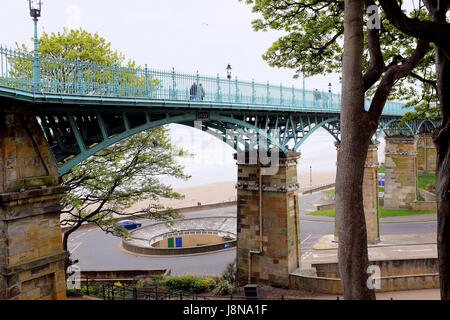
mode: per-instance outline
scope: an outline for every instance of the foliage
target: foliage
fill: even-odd
[[[419,174],[418,175],[417,184],[418,188],[429,190],[431,186],[431,192],[434,187],[436,183],[436,177],[434,173],[424,172]]]
[[[270,66],[282,68],[288,68],[296,70],[296,78],[301,72],[306,76],[310,76],[335,72],[340,73],[342,65],[343,44],[344,0],[326,1],[288,1],[266,0],[240,0],[252,6],[252,11],[262,16],[252,22],[255,31],[266,31],[270,29],[277,30],[285,34],[276,40],[263,56]],[[434,64],[434,53],[431,49],[411,74],[397,81],[391,91],[390,98],[406,101],[405,107],[415,106],[415,112],[409,112],[405,114],[404,121],[415,119],[436,119],[439,115],[436,88]],[[388,62],[384,72],[400,63],[404,63],[414,50],[416,42],[414,38],[410,37],[399,31],[387,20],[382,11],[380,15],[382,24],[379,41],[383,60]],[[363,72],[369,71],[370,66],[367,31],[366,33],[363,60]],[[410,16],[423,19],[430,19],[423,5],[411,10]],[[369,97],[373,96],[380,82],[378,80],[365,95]]]
[[[181,199],[182,195],[173,191],[171,187],[160,182],[161,176],[169,176],[185,180],[190,178],[182,172],[184,168],[176,162],[179,157],[191,156],[186,151],[171,145],[168,129],[162,126],[129,137],[101,151],[78,165],[63,177],[63,183],[71,189],[61,202],[64,206],[62,225],[72,227],[64,233],[63,245],[66,250],[69,235],[84,223],[90,222],[95,223],[105,231],[124,236],[129,235],[126,229],[115,224],[115,218],[122,216],[132,216],[140,214],[159,220],[171,220],[181,216],[172,210],[161,211],[160,198]],[[109,81],[114,69],[104,66],[124,66],[123,71],[138,68],[133,60],[126,61],[124,54],[111,48],[111,44],[96,33],[92,34],[82,29],[72,30],[66,28],[60,33],[43,33],[39,40],[39,51],[41,58],[41,76],[64,81],[57,81],[57,85],[65,86],[68,79],[77,79],[81,74],[92,79],[91,68],[81,69],[77,67],[77,61],[90,66],[100,68],[97,81]],[[137,74],[131,75],[123,72],[118,76],[117,83],[129,85],[141,80]],[[58,68],[42,68],[51,58],[53,62],[64,61]],[[145,199],[151,203],[145,208],[132,209],[133,205]],[[16,46],[25,53],[30,53],[26,45]],[[27,69],[17,67],[23,61],[17,59],[15,71]],[[152,79],[152,83],[158,83],[158,79]]]
[[[125,236],[129,233],[126,229],[115,224],[114,217],[144,214],[155,219],[164,220],[170,220],[181,216],[172,210],[166,210],[162,211],[163,207],[159,203],[159,198],[182,199],[181,195],[173,191],[171,187],[163,184],[158,180],[162,176],[171,176],[181,179],[185,179],[189,177],[182,172],[183,168],[176,162],[176,157],[188,155],[185,151],[177,148],[171,144],[167,127],[158,127],[135,135],[121,141],[101,151],[78,165],[63,177],[64,184],[70,187],[70,191],[62,200],[65,207],[64,213],[66,218],[61,221],[63,225],[73,225],[82,222],[93,222],[106,231]],[[144,200],[152,201],[146,208],[131,210],[133,205]]]
[[[108,89],[108,84],[114,82],[118,87],[133,85],[140,88],[161,86],[161,82],[157,79],[153,79],[150,75],[144,77],[142,67],[136,65],[135,60],[126,60],[124,53],[111,49],[111,44],[97,33],[92,34],[80,28],[75,30],[64,28],[62,32],[48,34],[44,31],[39,40],[39,50],[41,69],[41,78],[53,87],[57,85],[60,90],[68,89],[80,79],[94,81],[99,84],[89,89],[89,94],[104,95]],[[31,78],[33,64],[32,59],[25,59],[18,57],[12,59],[11,75],[17,78]],[[20,45],[16,43],[17,49],[25,55],[32,56],[33,52],[24,44]]]
[[[152,288],[158,286],[162,286],[164,281],[164,276],[160,275],[156,275],[151,278],[152,279],[139,280],[136,285],[137,288]]]
[[[194,293],[194,294],[207,292],[212,290],[216,287],[216,283],[213,278],[207,277],[202,277],[200,278],[195,276],[187,275],[185,276],[172,276],[165,279],[163,283],[169,290],[174,291],[180,291],[188,293]]]
[[[66,288],[66,295],[69,296],[74,296],[79,295],[79,291],[76,289],[72,289]]]
[[[222,278],[223,280],[229,282],[227,283],[234,284],[236,281],[236,275],[237,271],[236,264],[236,260],[226,266],[226,268],[222,274]]]
[[[220,280],[215,289],[213,290],[213,294],[218,295],[228,295],[232,293],[234,288],[232,284],[229,281],[225,280]]]

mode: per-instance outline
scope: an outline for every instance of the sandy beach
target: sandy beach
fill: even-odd
[[[213,183],[194,187],[174,188],[175,191],[185,195],[185,198],[181,200],[174,200],[162,199],[161,204],[167,207],[175,208],[179,208],[195,206],[200,202],[202,205],[232,201],[236,200],[236,188],[235,190],[236,181],[227,181],[223,182]],[[327,184],[335,183],[335,172],[318,172],[312,175],[313,187],[321,186]],[[309,174],[305,174],[298,177],[299,183],[301,188],[306,188],[310,186],[310,178]],[[147,200],[134,205],[130,210],[134,210],[146,207],[148,204]]]

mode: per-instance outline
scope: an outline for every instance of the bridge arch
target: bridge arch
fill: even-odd
[[[298,150],[303,143],[316,131],[321,128],[324,128],[327,132],[331,134],[336,141],[338,142],[340,141],[339,136],[339,132],[340,122],[339,118],[335,117],[327,119],[326,119],[314,125],[305,135],[301,137],[301,139],[296,142],[294,147],[294,151],[298,151]]]
[[[269,145],[277,146],[284,152],[286,147],[280,145],[280,140],[268,133],[265,129],[244,121],[235,118],[231,115],[227,116],[212,112],[208,118],[200,121],[198,112],[193,111],[185,112],[160,112],[155,115],[153,111],[140,112],[141,121],[140,125],[132,125],[131,116],[135,111],[123,111],[106,114],[101,110],[90,109],[86,110],[73,110],[69,108],[66,112],[51,110],[41,110],[37,115],[40,124],[56,162],[58,166],[58,172],[60,176],[66,174],[75,166],[102,150],[124,139],[149,129],[169,124],[180,124],[201,130],[212,135],[231,146],[237,151],[244,147],[248,149],[254,147],[258,142],[257,134],[264,137]],[[123,123],[119,123],[120,129],[110,130],[112,125],[108,125],[107,117],[115,117],[115,121],[120,118]],[[61,152],[69,142],[63,138],[64,134],[72,134],[72,152]],[[98,127],[94,130],[98,133],[95,143],[86,143],[86,135],[94,135],[90,131],[94,125]],[[76,117],[87,117],[90,121],[82,121]],[[61,129],[62,125],[66,126],[62,134]],[[66,119],[63,125],[61,118]],[[242,134],[246,139],[241,139]],[[199,128],[198,122],[202,123]]]

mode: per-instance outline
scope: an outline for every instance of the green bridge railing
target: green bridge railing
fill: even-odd
[[[171,71],[156,70],[145,67],[130,68],[125,66],[97,64],[77,59],[56,59],[45,57],[38,58],[40,67],[37,74],[33,69],[34,59],[33,55],[21,51],[0,47],[0,87],[11,88],[39,94],[53,94],[65,96],[77,96],[104,97],[129,98],[152,100],[179,101],[189,101],[237,105],[243,104],[247,105],[275,107],[286,107],[295,111],[310,112],[340,112],[340,94],[329,92],[315,91],[265,83],[257,83],[253,81],[240,81],[233,79],[205,76],[198,73],[186,73]],[[402,108],[404,103],[392,101],[387,101],[383,114],[396,115],[401,115],[414,108]],[[370,105],[370,101],[366,101],[366,109]]]

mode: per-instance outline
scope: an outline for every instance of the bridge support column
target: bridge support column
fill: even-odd
[[[59,201],[66,191],[65,187],[60,186],[56,167],[52,156],[35,118],[19,107],[1,109],[0,114],[0,299],[28,300],[41,299],[66,299],[66,291],[64,262],[68,254],[62,248],[60,221],[59,217],[61,208]]]
[[[237,217],[237,276],[239,283],[257,283],[285,287],[289,287],[289,274],[299,267],[300,252],[298,191],[297,170],[297,160],[301,154],[292,152],[286,155],[280,154],[279,169],[277,174],[269,176],[261,176],[262,184],[260,189],[259,176],[260,172],[257,164],[238,163],[237,202],[238,200]]]
[[[417,172],[416,159],[417,151],[415,138],[411,136],[403,137],[386,137],[386,165],[385,182],[384,207],[394,209],[409,209],[411,203],[417,199]]]
[[[379,167],[378,158],[378,148],[379,142],[369,145],[365,166],[362,190],[363,192],[363,201],[365,218],[367,235],[367,240],[369,244],[379,243],[380,239],[379,216],[378,189],[378,165]],[[335,219],[335,241],[338,241],[338,228],[337,219]],[[338,152],[338,157],[340,144],[335,142]]]
[[[436,148],[432,139],[432,133],[419,133],[417,140],[417,169],[421,171],[430,172],[435,172],[436,168]]]

